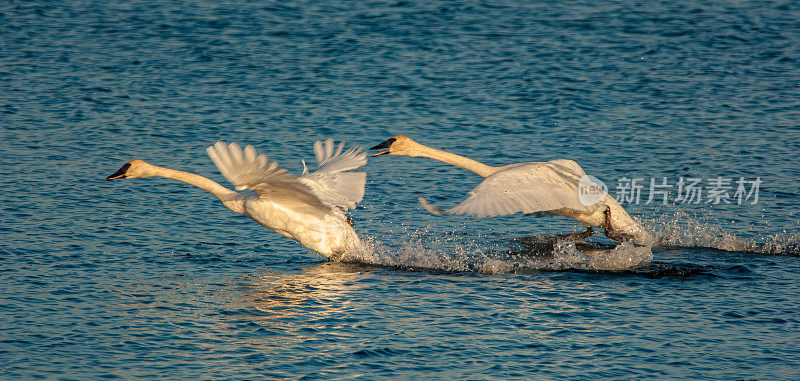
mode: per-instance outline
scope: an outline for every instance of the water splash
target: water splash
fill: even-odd
[[[653,258],[653,254],[649,247],[636,246],[629,243],[623,243],[611,249],[605,249],[586,251],[578,251],[575,241],[569,240],[557,242],[553,252],[554,256],[546,268],[554,270],[580,269],[585,270],[604,270],[609,271],[638,268],[649,264]]]
[[[397,246],[391,246],[381,241],[368,237],[361,238],[364,244],[360,250],[351,252],[342,257],[342,261],[394,267],[455,272],[476,272],[488,274],[498,274],[555,270],[597,270],[612,271],[633,269],[649,264],[654,256],[648,247],[638,247],[626,242],[615,247],[593,248],[583,242],[579,245],[573,240],[556,241],[550,237],[527,237],[526,245],[509,245],[509,240],[493,241],[488,237],[465,237],[454,233],[439,235],[426,231],[416,231],[404,233],[404,242]],[[539,241],[531,245],[531,238]]]
[[[427,229],[404,229],[392,233],[392,239],[383,240],[372,237],[363,237],[363,247],[342,256],[341,261],[381,266],[453,272],[475,272],[489,274],[500,274],[525,272],[585,270],[594,271],[648,271],[654,258],[651,248],[637,246],[627,243],[611,246],[583,241],[565,240],[558,241],[548,236],[534,236],[511,239],[504,239],[497,236],[464,233],[458,229],[452,232],[442,233]],[[655,250],[674,248],[706,248],[726,251],[747,252],[771,255],[800,255],[800,233],[784,232],[751,239],[746,239],[725,229],[725,225],[709,216],[694,216],[682,211],[674,211],[670,213],[663,213],[657,218],[641,221],[642,225],[656,237]]]
[[[771,255],[783,255],[800,256],[800,232],[789,233],[785,231],[781,234],[776,234],[767,236],[764,243],[759,248],[759,253]]]
[[[725,230],[722,224],[710,217],[693,216],[683,211],[678,211],[671,213],[666,213],[657,218],[642,221],[643,226],[655,235],[656,241],[654,248],[686,247],[691,248],[710,248],[719,250],[730,251],[748,252],[771,255],[787,255],[796,256],[800,255],[800,232],[790,232],[784,231],[778,234],[756,236],[756,238],[747,239]]]

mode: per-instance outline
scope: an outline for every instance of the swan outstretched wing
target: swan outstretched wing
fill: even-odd
[[[344,141],[336,146],[331,138],[325,141],[318,141],[314,143],[314,150],[318,166],[314,172],[308,172],[304,165],[304,173],[297,179],[309,187],[322,202],[330,206],[336,206],[346,210],[352,208],[363,199],[366,180],[366,172],[349,172],[366,164],[367,160],[366,155],[357,146],[344,150]]]
[[[419,200],[427,210],[434,214],[473,215],[484,217],[506,215],[516,213],[532,213],[552,211],[564,208],[572,210],[590,212],[599,207],[598,204],[587,206],[581,202],[578,192],[578,183],[585,173],[573,160],[555,160],[550,162],[530,163],[520,165],[503,170],[491,175],[469,192],[469,197],[456,206],[444,212],[422,200]]]
[[[281,203],[310,206],[319,211],[324,211],[328,209],[309,187],[287,172],[287,170],[279,167],[276,162],[270,162],[266,155],[257,153],[254,147],[248,145],[243,149],[235,143],[218,142],[207,148],[207,153],[225,178],[234,184],[236,190],[252,190],[262,197]]]

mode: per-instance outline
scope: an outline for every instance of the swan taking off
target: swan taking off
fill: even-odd
[[[578,220],[588,228],[585,232],[566,235],[561,237],[585,238],[593,234],[593,226],[603,227],[607,236],[616,241],[628,241],[639,246],[652,246],[654,238],[639,226],[609,194],[603,193],[589,203],[580,194],[579,186],[583,186],[589,178],[578,164],[571,160],[562,159],[545,162],[529,162],[496,167],[489,166],[462,156],[422,145],[405,136],[396,136],[370,149],[386,149],[372,156],[388,154],[431,158],[469,170],[486,179],[469,192],[467,199],[451,209],[443,211],[427,203],[425,199],[420,197],[419,201],[429,212],[439,215],[475,215],[479,217],[506,215],[519,212],[527,214],[550,213]],[[590,186],[599,186],[591,181]]]
[[[237,191],[231,190],[205,177],[195,174],[151,165],[141,160],[130,161],[105,179],[161,177],[177,180],[199,187],[213,194],[231,211],[248,217],[265,227],[283,236],[297,241],[306,247],[334,260],[349,250],[358,248],[361,243],[352,227],[352,221],[341,211],[353,208],[363,197],[367,173],[350,171],[366,164],[366,154],[355,146],[343,152],[344,142],[335,147],[332,139],[314,142],[314,150],[318,166],[314,172],[308,172],[304,162],[304,170],[300,177],[294,177],[275,162],[269,162],[265,154],[258,154],[252,146],[241,148],[238,144],[218,142],[213,146],[207,148],[207,152],[224,177],[232,183]],[[253,192],[236,192],[249,189]]]

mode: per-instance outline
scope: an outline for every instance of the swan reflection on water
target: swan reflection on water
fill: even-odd
[[[338,309],[346,308],[348,303],[352,303],[352,296],[345,296],[365,287],[358,282],[366,272],[380,267],[355,263],[333,262],[328,261],[319,265],[306,267],[300,273],[292,274],[286,274],[267,271],[249,277],[250,283],[241,287],[242,296],[242,302],[261,312],[253,318],[264,319],[272,319],[285,317],[296,314],[319,313],[334,306]]]
[[[563,239],[556,237],[541,235],[533,235],[506,240],[509,247],[503,254],[507,261],[516,260],[522,271],[557,270],[571,270],[628,271],[638,269],[649,265],[654,257],[650,247],[638,246],[625,242],[615,246],[606,244],[581,240]]]
[[[564,240],[557,237],[545,235],[534,235],[515,238],[508,240],[512,246],[511,251],[519,255],[526,255],[542,257],[551,257],[560,245],[563,245]],[[589,242],[582,240],[574,240],[575,249],[584,255],[591,256],[608,253],[615,249],[617,246],[593,242]]]

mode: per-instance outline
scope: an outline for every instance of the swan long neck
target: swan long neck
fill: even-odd
[[[161,177],[180,181],[200,188],[210,193],[223,202],[224,205],[234,212],[241,214],[243,213],[243,206],[240,199],[240,194],[223,186],[216,182],[203,176],[191,173],[162,167],[151,165],[148,169],[148,175],[152,177]]]
[[[418,156],[422,156],[441,161],[473,172],[482,177],[485,178],[498,171],[498,168],[486,165],[477,161],[455,154],[429,147],[417,143],[418,146],[416,150]]]

